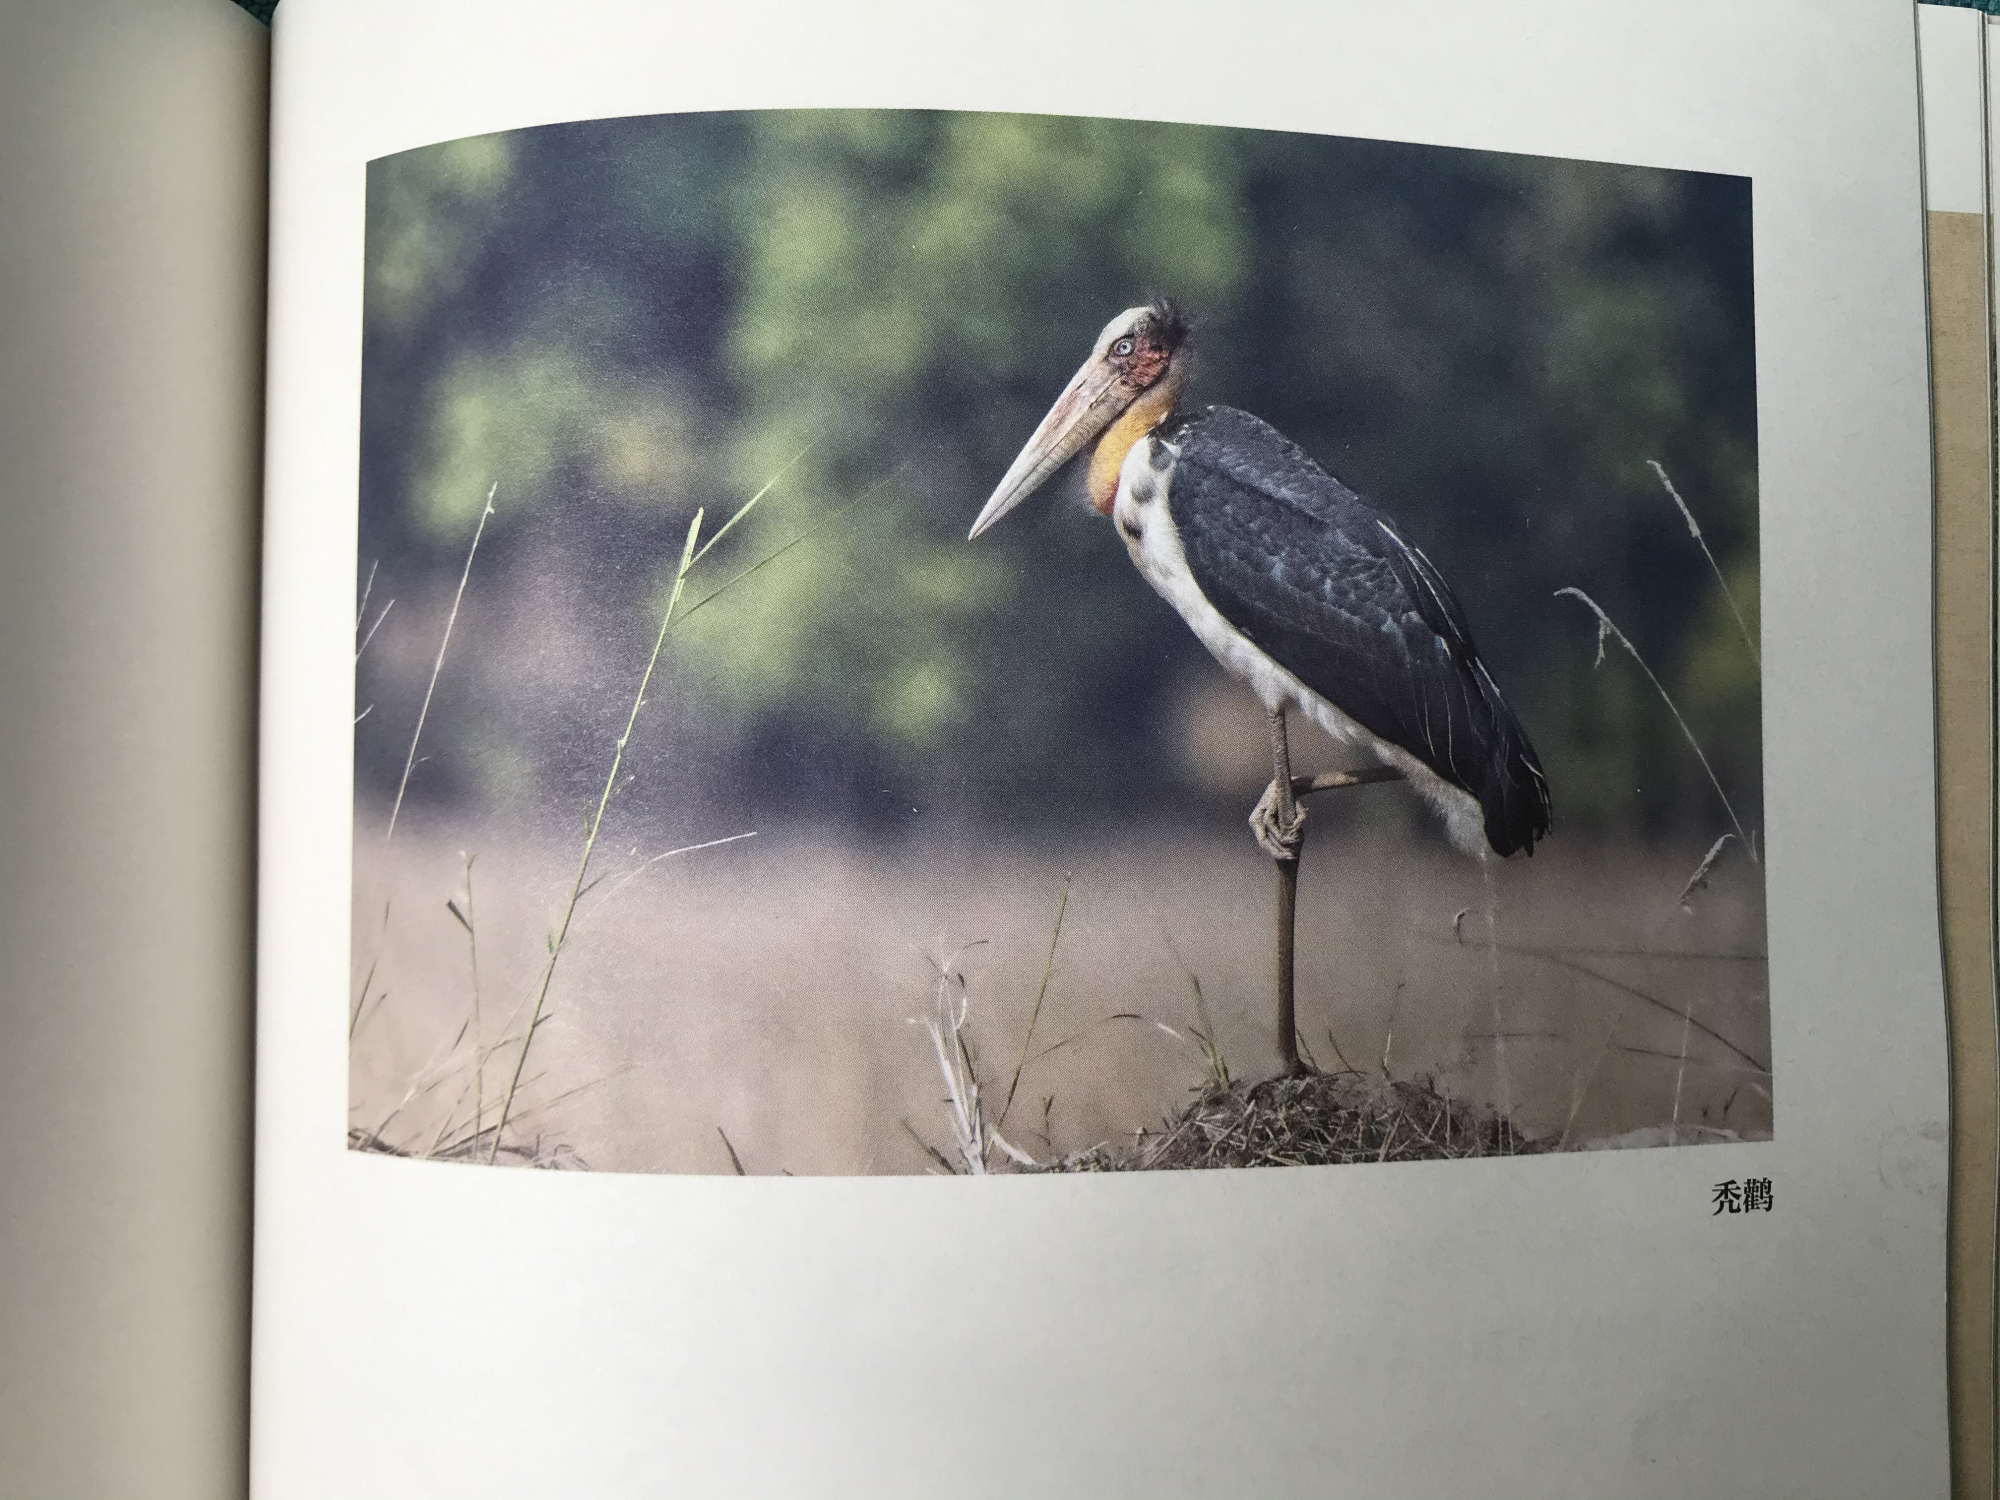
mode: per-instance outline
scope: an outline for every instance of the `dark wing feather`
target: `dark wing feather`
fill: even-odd
[[[1214,407],[1162,434],[1181,451],[1172,473],[1171,508],[1194,580],[1217,610],[1269,656],[1369,731],[1406,751],[1481,802],[1488,843],[1503,856],[1532,845],[1551,825],[1546,781],[1529,740],[1481,663],[1459,604],[1436,568],[1383,517],[1283,436],[1255,417],[1226,407]]]

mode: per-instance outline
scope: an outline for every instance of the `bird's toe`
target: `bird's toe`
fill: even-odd
[[[1274,780],[1267,788],[1249,816],[1248,822],[1260,847],[1275,860],[1295,859],[1302,841],[1305,809],[1294,804],[1288,821],[1284,816],[1277,784]]]

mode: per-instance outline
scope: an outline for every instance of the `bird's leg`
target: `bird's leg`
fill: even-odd
[[[1290,769],[1285,713],[1282,708],[1268,714],[1273,760],[1273,779],[1250,814],[1249,822],[1260,846],[1276,861],[1295,860],[1303,837],[1304,809],[1298,805]]]
[[[1286,725],[1283,708],[1269,713],[1274,775],[1272,782],[1249,819],[1261,846],[1273,857],[1278,882],[1275,925],[1276,954],[1277,1039],[1284,1072],[1293,1075],[1301,1071],[1296,1032],[1295,1007],[1295,921],[1299,852],[1303,841],[1304,815],[1296,800],[1290,769]]]
[[[1248,820],[1261,846],[1273,857],[1278,883],[1276,913],[1276,977],[1279,1049],[1284,1074],[1294,1076],[1311,1070],[1302,1062],[1297,1049],[1295,1010],[1295,946],[1297,886],[1300,850],[1303,842],[1305,810],[1296,799],[1318,792],[1405,778],[1402,771],[1383,765],[1295,778],[1291,777],[1285,720],[1281,711],[1269,715],[1275,776]]]

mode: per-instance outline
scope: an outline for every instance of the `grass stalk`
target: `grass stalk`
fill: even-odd
[[[743,841],[757,836],[755,829],[745,832],[678,847],[653,856],[628,872],[607,893],[607,897],[628,885],[653,866],[666,860]]]
[[[1568,1148],[1575,1121],[1589,1092],[1614,1036],[1623,1023],[1630,1001],[1629,996],[1619,1007],[1597,1048],[1588,1067],[1573,1086],[1570,1107],[1555,1150],[1560,1151]]]
[[[485,500],[451,609],[448,615],[440,646],[422,704],[385,836],[385,842],[392,837],[409,779],[412,773],[422,732],[448,645],[469,579],[470,570],[487,522],[494,513],[493,499],[497,491],[497,479],[490,488]]]
[[[1044,967],[1021,1048],[1020,1055],[994,1128],[998,1130],[1004,1125],[1016,1093],[1022,1072],[1027,1063],[1034,1033],[1053,972],[1053,968],[1072,885],[1073,875],[1066,874]]]
[[[1679,509],[1691,535],[1709,562],[1721,592],[1733,615],[1753,660],[1761,670],[1761,658],[1756,641],[1736,600],[1688,505],[1676,489],[1663,466],[1655,460],[1647,461]]]
[[[683,610],[680,617],[683,623],[703,608],[864,504],[891,483],[907,465],[907,460],[847,504],[832,510],[776,548],[745,567]],[[774,476],[711,540],[711,544],[735,525],[804,454],[804,450]]]
[[[588,878],[589,869],[606,810],[614,792],[635,725],[694,562],[704,511],[698,509],[691,523],[675,574],[668,603],[650,656],[628,714],[628,721],[616,744],[611,765],[586,834],[576,874],[555,933],[550,939],[548,957],[542,972],[527,1030],[524,1034],[496,1127],[488,1161],[496,1160],[522,1074],[545,1007],[550,985]],[[731,524],[750,508],[746,505]]]
[[[363,1012],[366,1008],[368,995],[372,985],[374,976],[379,965],[379,956],[371,962],[360,989],[360,994],[350,1019],[349,1042],[352,1042]]]
[[[535,994],[531,1013],[494,1131],[487,1161],[496,1161],[535,1035],[542,1021],[553,976],[581,900],[595,882],[589,880],[589,871],[606,811],[619,784],[623,760],[670,630],[691,611],[679,609],[694,565],[755,509],[782,477],[804,457],[804,449],[751,496],[703,545],[700,536],[706,510],[698,508],[689,528],[659,630],[614,753],[600,796],[588,821],[578,867],[556,930],[548,941],[548,955]],[[707,603],[800,541],[802,536],[750,566],[699,602]]]
[[[372,562],[368,576],[364,584],[364,589],[358,605],[354,629],[358,637],[365,614],[379,566],[379,558]]]
[[[1675,907],[1684,913],[1692,915],[1691,897],[1696,890],[1706,888],[1707,879],[1713,870],[1727,843],[1734,835],[1724,834],[1717,838],[1675,899]]]
[[[1201,1051],[1212,1085],[1224,1089],[1230,1088],[1232,1082],[1226,1059],[1220,1048],[1198,976],[1188,969],[1187,973],[1198,1024],[1188,1027]]]
[[[1576,598],[1592,611],[1598,622],[1598,662],[1602,662],[1604,641],[1608,637],[1615,638],[1635,661],[1669,710],[1701,765],[1753,863],[1759,862],[1755,844],[1748,836],[1698,740],[1668,693],[1631,641],[1615,624],[1597,602],[1581,589],[1571,586],[1556,590],[1556,597],[1569,596]]]
[[[355,659],[357,665],[367,646],[378,630],[395,602],[393,598],[388,601],[364,634],[361,629],[379,566],[379,558],[372,563],[357,610],[355,629],[357,640]]]
[[[730,1141],[722,1127],[717,1125],[717,1133],[724,1146],[735,1175],[742,1177],[748,1175],[736,1150]]]
[[[483,1104],[485,1099],[483,1076],[485,1056],[482,1034],[481,1000],[477,951],[472,877],[473,855],[464,854],[465,904],[462,912],[453,901],[447,900],[447,908],[465,930],[468,940],[472,1009],[472,1032],[474,1067],[474,1113],[475,1137],[483,1131]]]
[[[967,1003],[962,995],[954,1005],[951,991],[954,975],[948,970],[939,977],[935,1015],[925,1022],[947,1092],[948,1118],[959,1159],[966,1174],[986,1176],[988,1169],[981,1089],[975,1063],[964,1035]]]
[[[1713,1027],[1693,1017],[1691,1009],[1685,1009],[1640,988],[1568,957],[1559,951],[1522,945],[1508,948],[1504,951],[1530,956],[1592,980],[1608,988],[1665,1012],[1722,1046],[1761,1076],[1770,1076],[1769,1064]]]
[[[355,656],[357,666],[362,655],[392,608],[395,601],[392,597],[385,605],[358,643]]]
[[[1162,937],[1167,950],[1189,983],[1196,1020],[1186,1028],[1202,1055],[1212,1087],[1227,1090],[1232,1084],[1226,1059],[1220,1049],[1199,978],[1173,941],[1171,934],[1163,930]],[[1146,1021],[1177,1040],[1181,1040],[1180,1034],[1162,1022],[1131,1013],[1121,1013],[1110,1018]]]
[[[1676,1069],[1669,1145],[1679,1145],[1680,1122],[1684,1082],[1692,1023],[1692,1006],[1684,1017],[1680,1050]]]

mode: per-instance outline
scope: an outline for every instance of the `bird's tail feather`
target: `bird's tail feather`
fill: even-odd
[[[1534,749],[1520,723],[1501,696],[1482,664],[1476,670],[1480,693],[1493,726],[1490,757],[1479,787],[1475,789],[1484,810],[1486,839],[1496,854],[1505,857],[1522,850],[1532,856],[1536,841],[1552,828],[1552,807],[1547,780]]]

